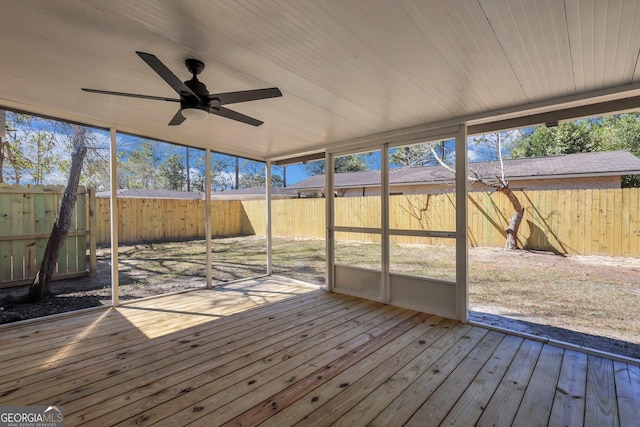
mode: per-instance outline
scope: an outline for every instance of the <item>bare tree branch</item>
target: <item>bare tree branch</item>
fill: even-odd
[[[502,150],[502,140],[499,132],[496,137],[497,147],[497,156],[500,163],[500,174],[495,177],[495,181],[484,178],[479,175],[478,171],[474,169],[470,169],[472,176],[468,176],[467,179],[470,183],[479,182],[489,187],[494,188],[499,192],[504,194],[509,200],[515,212],[510,219],[508,228],[505,230],[506,236],[505,249],[518,249],[517,238],[517,233],[525,211],[514,192],[510,188],[505,176],[505,171]],[[432,147],[431,152],[438,163],[452,173],[455,173],[455,170],[444,162]]]

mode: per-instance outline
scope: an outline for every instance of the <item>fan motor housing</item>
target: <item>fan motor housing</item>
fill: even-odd
[[[204,70],[205,66],[203,62],[196,59],[185,59],[185,64],[190,73],[197,75],[201,73]]]
[[[180,109],[169,122],[170,126],[180,125],[185,119],[190,118],[195,120],[207,118],[207,113],[219,115],[223,117],[254,126],[260,126],[264,122],[221,106],[227,104],[251,101],[283,96],[278,87],[214,94],[210,94],[205,84],[198,80],[197,75],[203,71],[205,66],[202,61],[191,58],[185,60],[185,65],[192,75],[191,79],[183,82],[154,55],[146,52],[136,51],[138,56],[179,95],[179,99],[148,95],[118,92],[95,89],[82,88],[83,91],[112,95],[173,102],[180,101]]]
[[[197,95],[201,98],[204,99],[209,95],[209,93],[205,84],[201,82],[197,79],[195,77],[191,79],[184,82],[186,86],[190,89]]]

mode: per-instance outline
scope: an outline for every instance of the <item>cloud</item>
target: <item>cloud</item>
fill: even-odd
[[[467,154],[468,162],[476,162],[484,160],[486,157],[485,153],[483,153],[483,149],[480,147],[473,145],[469,145],[468,147]]]

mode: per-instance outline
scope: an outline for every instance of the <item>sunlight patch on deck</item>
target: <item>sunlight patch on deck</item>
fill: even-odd
[[[213,328],[216,320],[253,309],[262,305],[290,298],[304,293],[318,291],[314,287],[290,286],[285,286],[272,279],[251,281],[252,285],[221,287],[210,290],[198,290],[182,294],[178,297],[169,297],[136,302],[115,308],[137,331],[145,335],[148,339],[152,339],[179,332],[211,321]]]
[[[55,366],[57,362],[63,359],[73,352],[78,345],[82,344],[84,340],[88,338],[95,329],[100,325],[101,321],[107,317],[110,311],[106,310],[98,318],[89,324],[71,340],[70,343],[64,346],[50,358],[46,360],[45,365],[50,365]]]

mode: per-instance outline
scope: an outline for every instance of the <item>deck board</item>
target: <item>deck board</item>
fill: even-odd
[[[372,309],[371,304],[364,303],[360,309],[351,308],[347,314],[344,309],[334,314],[319,328],[306,317],[306,325],[300,326],[284,339],[258,340],[255,345],[261,350],[251,352],[251,347],[228,354],[223,358],[217,358],[213,361],[204,365],[207,370],[204,375],[199,375],[179,383],[169,389],[158,388],[156,381],[144,387],[143,395],[160,393],[167,400],[183,395],[182,390],[189,389],[189,399],[182,398],[183,405],[191,411],[193,406],[205,408],[206,402],[198,403],[206,399],[221,405],[233,399],[234,395],[242,391],[239,386],[236,391],[228,389],[237,384],[257,385],[269,378],[277,378],[285,374],[288,367],[286,362],[301,354],[310,357],[314,354],[320,354],[332,345],[331,341],[339,328],[338,321],[348,327],[357,325],[350,317],[363,320],[383,313],[378,310]],[[131,418],[140,424],[148,423],[158,417],[180,416],[173,414],[183,408],[176,405],[159,409],[152,405],[135,408],[136,403],[125,407],[125,413],[139,414]],[[124,398],[131,401],[131,395]],[[224,393],[224,397],[218,396]]]
[[[426,400],[405,425],[415,427],[427,425],[440,425],[459,398],[471,385],[478,373],[505,338],[504,334],[491,330],[487,335],[465,358]]]
[[[374,361],[363,360],[358,367],[353,370],[347,371],[311,393],[317,400],[311,398],[301,399],[279,413],[270,418],[270,422],[288,425],[298,424],[307,426],[314,425],[334,425],[339,416],[355,406],[384,383],[389,380],[389,376],[399,371],[411,362],[450,330],[455,322],[451,320],[438,321],[434,318],[415,329],[417,333],[424,329],[421,335],[396,353],[387,355],[379,352],[380,358]],[[377,366],[371,366],[379,362]]]
[[[480,344],[489,331],[478,327],[472,329],[462,336],[458,342],[447,350],[448,351],[426,369],[398,395],[393,402],[374,418],[370,425],[375,426],[388,426],[397,423],[403,426],[438,388],[476,346]]]
[[[617,394],[618,410],[621,426],[625,426],[640,427],[640,366],[629,365],[625,363],[616,362],[614,362],[616,390]]]
[[[504,361],[513,359],[516,353],[524,340],[521,338],[513,336],[506,336],[489,360],[482,368],[457,401],[452,409],[442,423],[448,426],[467,426],[476,424],[501,381],[504,376],[509,365],[505,364]]]
[[[334,294],[280,278],[266,277],[209,290],[198,290],[131,303],[119,307],[0,327],[0,405],[53,404],[64,406],[66,425],[244,425],[283,426],[496,425],[601,425],[640,426],[640,370],[639,366],[488,329],[344,295]]]
[[[576,351],[566,350],[564,356],[555,395],[550,418],[549,427],[559,426],[557,427],[583,426],[584,422],[585,401],[586,389],[587,355]]]
[[[617,407],[613,366],[614,361],[590,355],[588,356],[587,379],[587,385],[585,419],[585,425],[594,426],[608,426],[615,427],[619,426],[619,417],[617,411]]]

